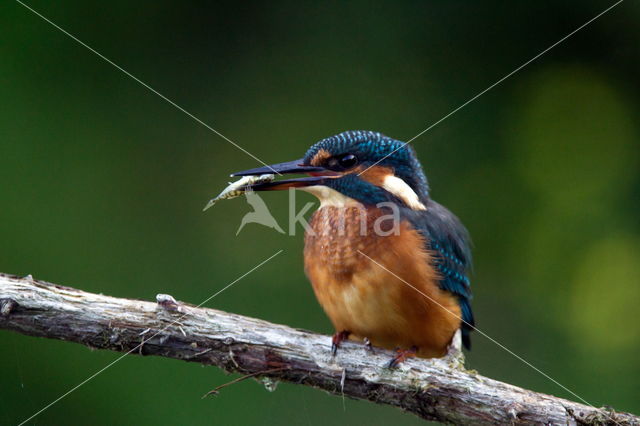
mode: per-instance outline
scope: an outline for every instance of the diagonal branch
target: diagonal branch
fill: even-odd
[[[621,425],[640,424],[640,416],[595,408],[552,396],[538,393],[484,377],[459,367],[453,362],[442,359],[410,359],[395,371],[383,367],[391,355],[388,351],[365,352],[363,345],[346,342],[335,359],[330,356],[330,339],[325,336],[230,313],[183,304],[176,305],[167,296],[159,303],[104,296],[32,279],[0,274],[0,329],[6,329],[29,335],[76,342],[95,348],[145,355],[155,355],[218,366],[226,371],[270,378],[318,388],[333,393],[398,407],[425,419],[457,424],[617,424]]]

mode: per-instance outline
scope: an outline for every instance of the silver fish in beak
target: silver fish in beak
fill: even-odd
[[[217,201],[235,198],[240,196],[252,190],[253,186],[262,183],[272,182],[275,178],[275,174],[262,174],[257,176],[253,175],[243,177],[237,181],[229,184],[219,195],[209,201],[204,208],[203,211],[205,211],[215,204]]]

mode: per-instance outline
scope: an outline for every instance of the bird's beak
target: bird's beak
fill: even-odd
[[[250,188],[255,191],[278,190],[282,190],[290,188],[298,188],[322,184],[323,179],[330,177],[335,177],[337,174],[322,167],[304,165],[302,159],[256,168],[234,173],[230,176],[257,176],[265,174],[309,174],[312,176],[306,177],[289,179],[251,184]]]
[[[285,174],[298,173],[321,172],[327,170],[321,167],[305,166],[302,159],[275,164],[269,166],[261,167],[233,173],[231,176],[246,176],[268,174]]]

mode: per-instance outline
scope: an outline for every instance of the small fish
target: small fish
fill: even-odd
[[[209,201],[202,211],[204,211],[214,205],[219,200],[235,198],[242,195],[251,190],[251,186],[254,184],[273,181],[275,178],[275,174],[264,174],[259,176],[247,176],[243,177],[237,181],[229,184],[219,195]]]

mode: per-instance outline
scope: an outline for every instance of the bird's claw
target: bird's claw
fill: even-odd
[[[337,350],[342,342],[348,339],[348,338],[351,333],[346,330],[342,330],[344,331],[337,332],[333,335],[332,340],[332,347],[331,352],[333,357],[337,354]]]
[[[408,349],[396,349],[396,354],[390,361],[387,366],[387,367],[391,369],[397,367],[401,363],[407,360],[408,358],[415,357],[417,353],[417,347],[414,346]]]

